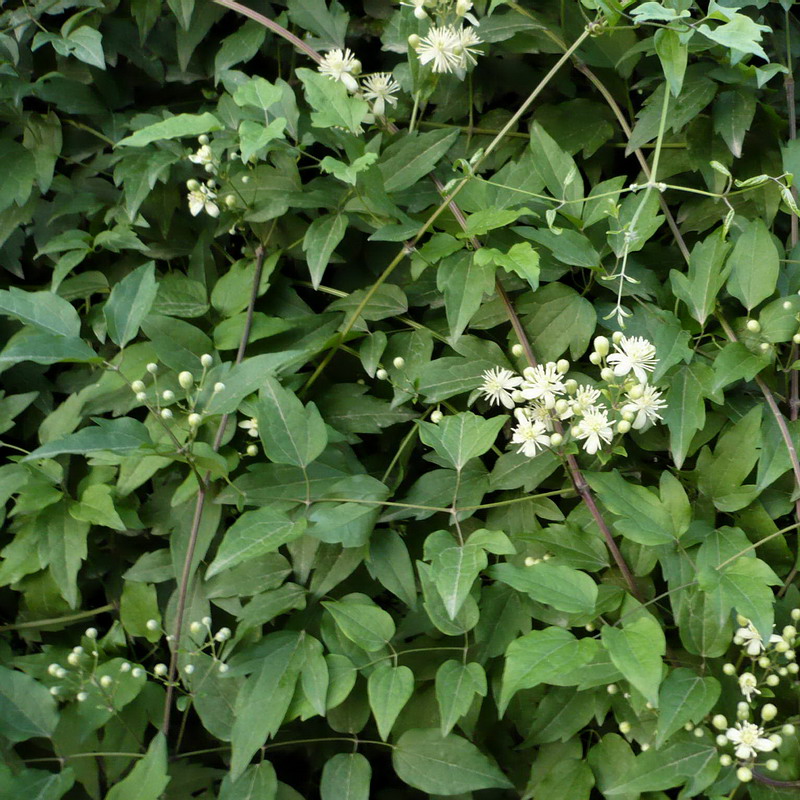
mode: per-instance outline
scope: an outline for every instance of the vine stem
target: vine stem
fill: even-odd
[[[471,178],[469,174],[463,178],[423,224],[412,241],[399,252],[365,294],[340,333],[337,341],[322,360],[303,387],[303,394],[307,391],[330,362],[373,295],[446,208],[450,210],[462,229],[466,230],[465,216],[455,201],[456,196]],[[603,535],[607,546],[634,597],[640,602],[644,601],[632,573],[618,547],[574,456],[570,455],[567,459],[569,474],[576,491],[587,507]],[[526,111],[565,63],[570,60],[581,45],[592,33],[587,27],[569,47],[564,46],[564,53],[537,85],[508,121],[499,131],[473,166],[474,172],[518,122]],[[318,63],[321,59],[319,54],[277,23],[231,0],[213,0],[220,4],[237,11],[261,23],[305,52]],[[495,287],[530,364],[534,366],[537,360],[511,300],[498,279]],[[436,176],[431,176],[440,194],[445,195],[444,186]],[[469,238],[474,249],[482,247],[479,240],[474,236]],[[386,127],[394,134],[398,129],[389,122]]]
[[[103,613],[115,610],[115,604],[110,603],[103,606],[90,610],[64,616],[37,620],[31,620],[19,623],[0,626],[0,633],[17,630],[32,629],[66,623],[70,623],[93,617]]]
[[[181,642],[189,583],[192,576],[192,566],[202,517],[210,487],[210,472],[207,472],[198,486],[196,503],[179,585],[173,635],[172,648],[167,676],[162,725],[162,731],[166,737],[169,730],[180,647]],[[251,294],[246,313],[245,323],[234,365],[239,365],[243,360],[251,331],[255,306],[262,274],[265,252],[263,245],[259,245],[255,250],[256,261]],[[223,440],[230,414],[226,413],[221,416],[212,447],[215,453],[219,450]]]

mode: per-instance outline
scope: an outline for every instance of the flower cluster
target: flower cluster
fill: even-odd
[[[451,73],[463,80],[467,69],[477,63],[476,56],[483,54],[477,47],[483,43],[472,27],[461,24],[457,27],[453,25],[432,26],[423,38],[413,34],[409,37],[409,44],[415,51],[422,65],[431,63],[432,72],[443,74]]]
[[[532,458],[544,448],[561,446],[565,442],[563,422],[568,424],[568,436],[581,443],[587,453],[594,454],[612,442],[615,432],[622,435],[633,429],[640,430],[662,419],[660,413],[666,406],[659,390],[648,384],[648,378],[658,362],[653,344],[640,337],[627,337],[617,331],[610,341],[604,336],[596,337],[590,362],[601,367],[602,388],[578,384],[575,380],[566,378],[571,366],[566,359],[526,368],[520,376],[505,368],[490,369],[484,373],[480,393],[488,402],[513,410],[517,423],[512,432],[512,443],[518,446],[517,452]]]
[[[216,219],[220,214],[220,204],[217,189],[217,182],[211,178],[202,183],[195,179],[189,179],[186,184],[188,192],[187,197],[190,212],[194,217],[203,212]],[[199,147],[197,151],[187,156],[188,160],[194,164],[202,166],[205,172],[217,176],[220,164],[210,145],[210,141],[207,135],[198,136]],[[230,208],[236,207],[236,196],[229,194],[223,198],[223,205]]]
[[[774,722],[779,712],[773,703],[768,702],[756,709],[757,697],[770,696],[783,679],[797,675],[800,670],[796,661],[797,630],[793,624],[785,626],[780,635],[773,633],[766,642],[750,620],[739,615],[737,619],[739,626],[732,641],[743,650],[738,666],[727,662],[722,669],[724,674],[735,678],[743,698],[737,705],[737,721],[731,726],[724,715],[716,714],[710,722],[719,732],[716,741],[720,748],[733,747],[733,757],[725,752],[719,758],[724,767],[731,765],[735,757],[738,763],[737,776],[742,783],[752,780],[754,767],[761,754],[770,753],[780,748],[784,736],[794,736],[796,727],[790,722],[764,727]],[[763,764],[770,772],[779,768],[777,759],[769,758]],[[794,621],[800,620],[800,609],[792,609],[791,616]],[[741,663],[747,658],[751,662],[740,673]],[[760,722],[751,721],[751,716],[759,716]]]
[[[360,85],[357,79],[361,72],[361,63],[347,47],[345,50],[335,49],[328,51],[322,59],[318,68],[319,72],[332,80],[343,83],[349,92],[364,99],[372,104],[372,112],[377,116],[383,116],[386,111],[386,105],[396,106],[398,100],[394,95],[399,91],[400,86],[394,79],[390,73],[384,72],[377,73],[363,77]]]

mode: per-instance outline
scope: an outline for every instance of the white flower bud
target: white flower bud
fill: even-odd
[[[224,197],[224,202],[227,208],[232,209],[237,205],[237,200],[234,194],[229,194]]]
[[[248,176],[243,176],[241,180],[242,184],[248,184],[250,180],[250,177]]]
[[[200,145],[204,146],[209,144],[209,137],[205,134],[203,134],[198,137],[198,141]]]
[[[524,355],[524,349],[522,345],[517,343],[512,346],[512,354],[518,358]]]
[[[770,722],[777,716],[778,710],[774,704],[768,703],[761,708],[761,718],[766,722]]]
[[[790,649],[790,645],[784,640],[782,640],[775,643],[774,648],[776,652],[781,653],[786,653]]]
[[[782,629],[782,635],[784,638],[789,640],[793,638],[797,635],[797,631],[795,627],[796,626],[788,625]]]
[[[561,417],[569,411],[569,405],[568,401],[562,398],[556,401],[554,405],[554,409],[557,415]]]
[[[745,767],[739,767],[736,771],[736,775],[737,779],[741,782],[750,782],[753,776],[752,772],[749,768]]]
[[[190,664],[189,664],[185,666],[184,671],[185,674],[190,675],[194,673],[195,669],[194,665]]]
[[[793,335],[792,340],[794,344],[800,344],[800,333],[797,333]]]
[[[407,40],[410,47],[415,50],[420,46],[421,41],[420,37],[416,34],[410,34]]]
[[[258,446],[254,444],[249,444],[246,449],[246,454],[251,457],[258,455]]]
[[[557,432],[550,435],[550,443],[551,447],[559,447],[563,442],[563,436]]]
[[[541,559],[530,556],[526,557],[524,562],[526,567],[530,567],[535,565],[541,562]]]
[[[187,421],[190,427],[195,428],[199,426],[202,422],[202,416],[198,413],[192,413],[187,416]]]
[[[795,727],[792,723],[787,723],[782,726],[781,731],[785,736],[791,736],[795,734]]]
[[[702,738],[704,735],[704,730],[700,727],[696,727],[693,732],[693,735],[697,738]]]
[[[388,377],[388,373],[385,369],[381,368],[377,370],[376,374],[376,378],[379,380],[386,380]]]
[[[749,319],[746,324],[747,330],[753,333],[757,333],[761,331],[761,326],[758,320]]]
[[[596,630],[596,626],[592,623],[590,622],[585,625],[584,628],[587,632],[593,632]]]
[[[216,393],[223,391],[226,387],[224,383],[220,382],[216,382],[218,383],[215,383],[213,388],[213,392]]]
[[[225,663],[221,663],[219,666],[218,671],[223,674],[227,672],[229,670],[229,666]]]
[[[142,392],[145,388],[145,384],[140,380],[136,380],[131,383],[131,389],[136,393]]]
[[[594,365],[598,365],[602,362],[602,358],[598,352],[592,352],[589,356],[589,361]]]
[[[405,365],[405,360],[402,356],[398,356],[393,359],[393,366],[397,369],[402,369]]]
[[[163,676],[167,674],[168,668],[166,664],[162,663],[157,663],[153,670],[154,674],[158,676]]]
[[[792,649],[790,649],[783,653],[783,654],[786,659],[792,661],[796,658],[796,651]]]
[[[612,335],[612,341],[614,344],[618,344],[623,340],[624,334],[620,331],[615,331]]]
[[[715,737],[716,744],[720,747],[725,747],[729,743],[727,738],[724,734],[720,734]]]
[[[175,398],[175,393],[171,390],[164,390],[161,395],[162,399],[167,402],[172,402]]]
[[[635,416],[634,412],[628,411],[624,411],[621,415],[622,420],[630,423],[634,420]]]
[[[608,355],[610,348],[610,346],[608,338],[604,336],[597,336],[594,340],[593,344],[594,350],[599,356],[604,357]]]
[[[728,726],[727,718],[721,714],[716,714],[712,719],[712,726],[720,730],[726,730]]]
[[[719,762],[721,766],[726,767],[732,765],[732,757],[728,754],[722,754],[719,758]],[[727,742],[726,737],[722,737],[725,738]]]
[[[144,675],[144,671],[140,668],[139,667],[135,667],[131,672],[131,676],[136,679],[140,678]]]
[[[602,379],[603,380],[608,383],[613,383],[615,378],[613,369],[607,367],[602,369],[600,374]]]
[[[624,735],[630,733],[632,727],[629,721],[621,721],[618,726],[619,731]]]
[[[136,393],[136,399],[141,402],[144,402],[147,398],[146,392],[143,391],[141,392]]]
[[[212,621],[210,616],[204,616],[201,621],[203,625],[207,628],[210,628]]]
[[[617,430],[620,434],[624,434],[628,433],[631,429],[631,424],[629,421],[622,419],[617,425]]]
[[[556,363],[556,371],[560,374],[566,374],[570,368],[570,364],[568,360],[564,359],[559,359]]]
[[[51,663],[48,667],[48,674],[54,677],[58,677],[58,673],[61,668],[59,664],[55,663]]]
[[[186,183],[186,188],[191,192],[198,191],[200,188],[200,183],[195,179],[189,179]]]
[[[192,621],[189,627],[191,633],[196,635],[202,632],[203,628],[202,624],[197,621]]]
[[[80,655],[73,652],[68,655],[67,658],[68,663],[72,666],[78,666],[80,663]]]
[[[767,656],[760,656],[757,663],[762,668],[768,668],[771,664],[771,659]]]
[[[785,300],[782,304],[782,308],[785,310],[789,310],[793,307],[791,301]]]
[[[773,744],[778,749],[781,745],[783,740],[781,736],[777,734],[772,734],[767,737]]]
[[[645,742],[640,745],[640,749],[643,753],[650,749],[650,744]]]
[[[780,681],[779,675],[772,674],[767,676],[765,680],[766,684],[771,687],[774,687],[778,685]]]
[[[83,702],[87,700],[88,698],[88,693],[84,691],[81,691],[76,694],[76,700],[79,702]]]
[[[685,723],[683,727],[685,731],[689,732],[693,731],[695,727],[693,723],[690,721],[686,723]]]
[[[131,664],[128,662],[122,662],[119,667],[120,672],[125,673],[126,673],[131,671]]]
[[[228,627],[223,627],[215,634],[214,639],[218,642],[223,642],[228,640],[231,636],[231,631]]]
[[[760,342],[759,349],[763,352],[767,352],[770,348],[770,344],[766,342],[762,342],[761,344]]]
[[[183,389],[189,389],[193,386],[194,382],[194,377],[191,372],[187,371],[181,371],[178,376],[178,381],[180,385]]]
[[[765,766],[767,770],[772,772],[777,771],[779,767],[779,763],[777,759],[770,759],[765,762]]]
[[[210,368],[213,364],[214,360],[212,355],[206,353],[201,355],[200,358],[201,365],[205,368]]]
[[[630,398],[634,400],[639,399],[643,396],[645,386],[640,384],[636,384],[627,391]]]
[[[800,670],[800,666],[795,661],[787,665],[787,670],[789,674],[796,675]]]
[[[439,409],[435,409],[431,414],[430,419],[432,423],[437,424],[443,419],[444,415]]]
[[[164,420],[169,420],[173,418],[173,413],[170,409],[166,408],[161,410],[160,415]]]
[[[160,629],[160,623],[155,619],[147,619],[146,626],[147,630],[152,631],[156,631]]]
[[[523,403],[525,400],[523,393],[519,390],[514,390],[511,394],[512,401],[516,403]]]
[[[73,646],[72,653],[79,655],[81,655],[85,652],[83,647],[79,645],[74,647]]]
[[[565,383],[565,387],[566,391],[569,395],[574,395],[578,388],[578,384],[576,380],[572,379],[568,379]]]
[[[790,615],[792,620],[796,621],[800,620],[800,608],[795,608],[791,610]]]
[[[92,627],[88,627],[85,631],[84,635],[88,638],[93,640],[97,638],[98,634],[97,628]]]
[[[113,684],[113,680],[110,675],[105,675],[100,678],[100,685],[104,688],[109,688]]]
[[[725,663],[722,668],[723,673],[726,675],[731,676],[736,674],[736,667],[731,663]]]

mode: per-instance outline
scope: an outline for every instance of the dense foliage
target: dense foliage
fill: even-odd
[[[800,173],[793,74],[800,36],[791,1],[522,0],[282,1],[251,11],[230,0],[31,1],[0,8],[0,326],[3,533],[0,537],[0,797],[18,798],[353,800],[452,796],[544,800],[799,797],[798,634],[800,254],[793,176]]]

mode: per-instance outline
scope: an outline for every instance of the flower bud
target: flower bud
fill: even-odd
[[[146,627],[148,631],[156,631],[160,629],[160,623],[155,619],[148,619],[146,623]]]
[[[578,388],[578,384],[576,380],[572,379],[568,379],[565,383],[565,387],[567,394],[571,395],[575,394]]]
[[[773,744],[776,748],[780,747],[783,741],[781,736],[777,734],[772,734],[767,737]]]
[[[753,333],[757,333],[761,331],[761,326],[758,320],[752,319],[747,321],[746,326],[747,330]]]
[[[193,192],[200,190],[200,182],[195,179],[191,179],[186,182],[186,186],[188,190]]]
[[[210,616],[204,616],[201,621],[203,625],[207,628],[210,628],[211,624],[212,621]]]
[[[386,380],[388,377],[388,372],[384,369],[382,368],[377,370],[376,374],[376,378],[379,380]]]
[[[596,630],[596,626],[592,623],[590,622],[585,625],[584,628],[587,632],[593,632]]]
[[[624,334],[620,331],[615,331],[612,335],[612,342],[615,344],[619,344],[622,340],[624,338]]]
[[[131,388],[134,393],[139,393],[145,391],[145,384],[140,380],[136,380],[131,383]]]
[[[122,662],[119,667],[120,672],[126,673],[131,671],[131,664],[128,662]]]
[[[560,417],[567,413],[569,409],[569,402],[562,398],[555,402],[554,407],[556,414]]]
[[[218,642],[223,642],[228,640],[231,636],[231,631],[228,627],[223,627],[215,634],[214,639]]]
[[[237,205],[237,200],[234,194],[229,194],[224,197],[224,202],[227,208],[232,209]]]
[[[85,630],[84,635],[88,638],[93,640],[97,638],[98,634],[97,628],[90,627]]]
[[[520,357],[524,355],[524,349],[522,345],[517,343],[512,346],[512,354],[516,357]]]
[[[525,397],[521,391],[517,389],[517,390],[512,391],[511,396],[513,402],[518,403],[522,403],[525,401]]]
[[[563,436],[558,433],[553,433],[550,437],[550,443],[551,447],[558,447],[562,445],[563,441]]]
[[[615,377],[613,369],[607,367],[602,369],[600,374],[602,379],[603,380],[608,383],[613,383]]]
[[[617,432],[621,434],[627,434],[631,429],[631,422],[624,419],[617,424]]]
[[[246,449],[246,454],[251,457],[258,455],[258,446],[254,444],[250,444]]]
[[[398,356],[393,359],[393,366],[397,369],[402,369],[405,365],[405,360],[402,356]]]
[[[79,702],[83,702],[88,699],[88,693],[84,691],[83,691],[76,693],[76,700]]]
[[[696,727],[693,732],[693,735],[697,738],[702,738],[704,735],[704,730],[700,727]]]
[[[716,744],[720,747],[724,747],[728,745],[729,741],[724,734],[720,734],[715,737]]]
[[[777,671],[779,676],[782,677],[786,677],[789,673],[787,668],[785,667],[780,667]]]
[[[800,608],[795,608],[791,610],[790,615],[792,620],[796,621],[800,620]]]
[[[167,402],[170,402],[175,399],[175,395],[173,391],[169,390],[162,391],[162,399]]]
[[[420,37],[416,34],[410,34],[407,40],[410,47],[415,50],[420,46],[421,41]]]
[[[160,413],[161,418],[165,420],[169,420],[173,418],[173,412],[168,408],[163,408]]]
[[[721,714],[716,714],[712,719],[712,726],[720,730],[726,730],[728,726],[727,718]]]
[[[525,558],[524,563],[526,567],[530,567],[535,565],[541,562],[541,559],[529,556]]]
[[[158,371],[158,366],[157,364],[153,362],[149,362],[146,366],[147,373],[154,374]]]
[[[722,672],[726,675],[731,676],[736,674],[736,667],[731,663],[729,662],[724,664],[722,668]]]
[[[218,668],[219,673],[225,674],[229,669],[229,665],[225,663],[221,663]]]
[[[556,371],[560,374],[566,374],[570,368],[570,364],[568,360],[564,359],[559,359],[556,363]]]
[[[640,745],[640,749],[642,752],[646,752],[650,748],[650,744],[645,742]]]
[[[773,720],[777,715],[778,709],[774,704],[768,703],[761,708],[761,717],[765,722],[769,722]]]
[[[141,392],[136,393],[136,399],[141,402],[144,402],[147,398],[146,392],[143,391]]]
[[[110,675],[105,675],[100,678],[100,685],[104,688],[109,688],[113,684],[113,680]]]
[[[787,639],[792,639],[797,635],[797,631],[795,627],[791,625],[786,625],[782,630],[782,636]]]
[[[157,663],[153,670],[154,674],[158,676],[163,676],[167,674],[168,668],[166,664],[162,663]]]
[[[68,663],[72,666],[78,666],[80,663],[80,655],[76,653],[72,652],[67,657]]]
[[[213,364],[214,360],[212,355],[207,353],[201,355],[200,358],[201,365],[205,368],[210,368]]]
[[[789,674],[796,675],[800,670],[800,666],[795,661],[787,665],[787,670]]]
[[[763,352],[767,352],[770,348],[770,344],[766,342],[762,342],[761,344],[760,342],[759,349]]]
[[[599,336],[594,339],[593,345],[595,353],[602,357],[608,356],[610,346],[608,338],[604,336]]]
[[[772,772],[777,771],[779,767],[779,763],[777,759],[770,759],[765,762],[765,766],[767,770]]]
[[[767,676],[765,680],[766,684],[771,687],[774,687],[778,685],[780,681],[779,675],[772,674]]]
[[[430,419],[434,424],[438,424],[442,420],[444,415],[439,409],[435,409],[431,414]]]
[[[55,663],[51,663],[48,667],[48,674],[53,677],[57,677],[58,673],[61,668],[59,664]]]
[[[216,382],[218,383],[215,383],[213,388],[213,392],[216,393],[223,391],[226,387],[224,383],[220,382]]]
[[[784,735],[791,736],[795,734],[795,727],[792,723],[788,723],[782,726],[781,731]]]
[[[747,782],[751,781],[753,776],[752,772],[749,768],[745,767],[739,767],[736,771],[736,775],[737,779],[741,782]]]
[[[791,301],[785,300],[782,304],[782,308],[785,310],[789,310],[793,307]]]
[[[770,666],[772,662],[768,656],[763,655],[758,658],[758,665],[762,668],[766,668]]]
[[[629,721],[621,721],[618,726],[619,731],[624,735],[630,733],[632,727]]]
[[[794,344],[800,344],[800,333],[797,333],[793,335],[792,340]]]
[[[203,134],[198,137],[198,141],[200,145],[204,146],[209,144],[209,137],[205,134]]]
[[[144,675],[144,671],[139,667],[135,667],[131,672],[131,676],[135,679],[139,679],[140,678]]]
[[[775,643],[774,648],[776,652],[782,653],[786,653],[790,649],[790,645],[784,640],[782,640]]]
[[[190,675],[194,673],[195,669],[194,665],[190,664],[189,664],[184,667],[184,673],[188,675]]]
[[[644,386],[640,384],[636,384],[629,389],[627,393],[629,397],[633,400],[639,399],[643,396],[644,390]]]
[[[612,683],[613,684],[608,684],[606,688],[607,689],[607,693],[611,695],[617,694],[619,690],[618,686],[616,684]]]
[[[592,352],[589,356],[589,361],[594,365],[598,365],[602,362],[602,357],[596,352]]]
[[[187,371],[181,371],[178,376],[178,381],[180,385],[183,389],[188,389],[192,387],[194,383],[194,378],[191,372]]]
[[[719,762],[721,766],[726,767],[732,765],[732,757],[728,754],[722,754],[719,758]],[[727,742],[726,737],[722,737],[725,738]]]
[[[695,727],[693,723],[690,721],[686,723],[685,723],[683,727],[685,731],[689,732],[693,731]]]
[[[201,424],[202,420],[202,416],[198,413],[192,413],[188,415],[187,421],[190,427],[195,428]]]

